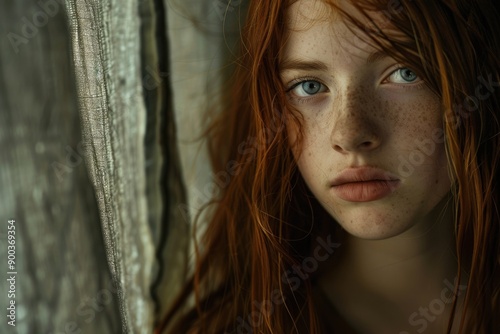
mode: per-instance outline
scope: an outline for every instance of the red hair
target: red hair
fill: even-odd
[[[210,219],[199,249],[194,273],[157,329],[159,334],[169,327],[169,333],[233,333],[238,326],[260,333],[320,333],[320,323],[316,316],[311,291],[314,274],[296,284],[287,279],[286,272],[308,257],[317,242],[316,237],[328,233],[336,240],[341,240],[340,230],[331,231],[332,219],[320,206],[306,187],[298,171],[292,154],[285,127],[285,122],[294,122],[300,129],[300,119],[287,104],[284,88],[279,75],[283,46],[287,38],[286,10],[291,1],[279,0],[252,0],[242,35],[240,56],[236,61],[236,70],[222,102],[222,112],[207,133],[214,171],[230,171],[230,180],[208,207]],[[458,276],[463,269],[469,274],[467,291],[460,323],[460,333],[492,333],[500,327],[500,232],[499,211],[496,205],[499,199],[498,176],[500,126],[497,116],[499,110],[500,30],[498,5],[491,1],[446,0],[438,1],[394,1],[367,1],[356,1],[355,5],[371,23],[369,27],[332,4],[335,11],[341,13],[345,22],[366,32],[373,44],[416,71],[441,98],[447,152],[455,182],[452,190],[455,199],[457,250],[459,266]],[[370,19],[371,11],[382,13],[403,36],[392,36]],[[478,96],[478,86],[484,82],[490,82],[488,99]],[[189,307],[189,297],[194,296],[195,306]],[[448,333],[454,323],[451,318]]]

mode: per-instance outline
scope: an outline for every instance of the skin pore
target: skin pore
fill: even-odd
[[[409,322],[409,317],[439,298],[447,280],[453,284],[456,276],[457,262],[454,252],[453,207],[450,192],[451,184],[444,144],[440,100],[413,71],[360,40],[339,18],[330,16],[330,7],[319,0],[299,0],[289,7],[288,22],[291,32],[286,44],[281,70],[281,78],[286,87],[290,103],[302,116],[302,142],[296,143],[298,129],[292,123],[288,123],[288,131],[300,172],[311,191],[326,210],[349,234],[343,245],[341,258],[334,263],[327,263],[328,268],[318,282],[321,289],[332,305],[353,328],[361,333],[415,333],[420,330],[430,333],[442,333],[446,330],[451,303],[437,316],[430,313],[432,317],[418,316],[413,319],[427,319],[416,325]],[[399,180],[398,186],[388,195],[377,200],[357,202],[342,199],[332,189],[332,180],[344,170],[364,166],[376,167],[389,173]],[[347,2],[339,2],[351,14],[360,17]]]

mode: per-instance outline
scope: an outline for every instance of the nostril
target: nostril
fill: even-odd
[[[361,142],[361,143],[358,147],[362,149],[374,149],[378,147],[381,143],[381,140],[379,136],[373,135],[369,140],[365,140]]]
[[[381,145],[381,139],[378,134],[378,131],[371,131],[368,129],[357,129],[339,128],[337,129],[333,129],[331,134],[330,141],[331,146],[335,151],[346,153],[346,152],[363,151],[368,151],[376,149],[377,147]]]
[[[370,141],[367,141],[362,143],[361,142],[360,147],[369,148],[373,146],[374,144],[374,143]]]
[[[339,152],[340,152],[344,151],[342,147],[339,145],[335,145],[333,146],[334,150],[335,150]]]

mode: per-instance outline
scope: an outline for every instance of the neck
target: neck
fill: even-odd
[[[337,309],[343,308],[348,318],[349,309],[345,303],[351,303],[353,313],[363,314],[361,308],[365,307],[367,314],[374,311],[398,316],[408,325],[408,317],[422,306],[427,307],[435,298],[439,299],[444,288],[450,289],[446,296],[452,295],[450,286],[454,284],[457,273],[457,261],[455,253],[455,238],[453,222],[453,204],[447,196],[426,218],[426,220],[414,225],[411,229],[395,237],[382,240],[366,240],[348,236],[339,260],[321,280],[320,284]],[[443,315],[449,314],[444,310]],[[445,307],[449,309],[450,304]]]
[[[456,275],[457,263],[455,252],[455,241],[453,221],[453,205],[446,198],[426,217],[426,221],[420,222],[407,231],[395,237],[382,240],[365,240],[350,236],[346,239],[346,248],[345,257],[342,266],[361,278],[361,283],[367,288],[389,296],[393,294],[400,295],[405,289],[414,294],[417,286],[421,287],[423,283],[435,282],[440,286],[444,279],[453,280]]]

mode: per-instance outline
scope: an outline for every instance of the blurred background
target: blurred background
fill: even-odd
[[[1,333],[151,333],[155,322],[164,312],[189,272],[192,218],[210,195],[209,189],[214,182],[202,140],[198,139],[205,124],[203,115],[207,106],[215,103],[219,87],[231,72],[230,60],[233,54],[246,8],[245,0],[18,0],[0,2],[0,276]]]

